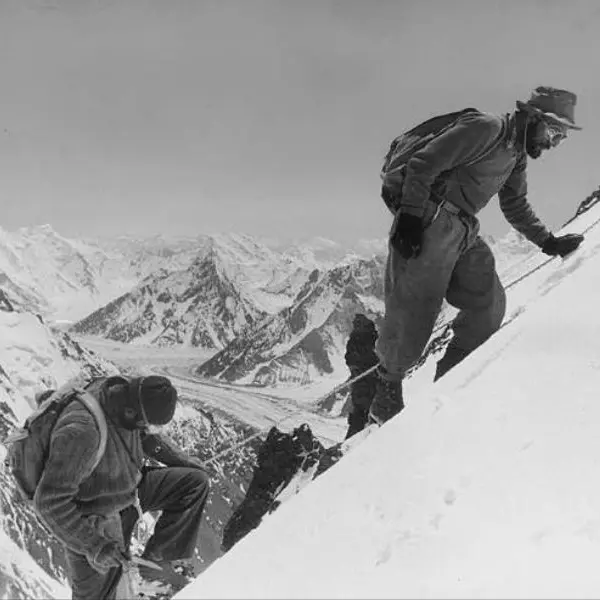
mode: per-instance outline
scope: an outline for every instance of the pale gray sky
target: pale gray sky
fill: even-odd
[[[473,106],[492,112],[510,112],[516,99],[526,100],[535,85],[566,87],[580,96],[575,119],[585,128],[529,168],[530,200],[547,225],[554,228],[572,214],[577,204],[600,184],[597,161],[600,41],[600,4],[595,1],[434,1],[220,0],[216,1],[0,0],[0,227],[11,230],[21,226],[49,223],[66,236],[124,233],[194,234],[227,231],[286,237],[320,235],[341,241],[386,235],[390,219],[379,197],[379,166],[393,136],[433,114]],[[495,235],[508,231],[494,200],[482,216],[484,230]]]

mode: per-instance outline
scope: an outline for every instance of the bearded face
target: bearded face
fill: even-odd
[[[567,128],[560,123],[542,118],[538,118],[532,121],[529,121],[526,127],[525,144],[525,148],[527,155],[533,159],[539,158],[544,151],[557,146],[562,141],[567,137]]]

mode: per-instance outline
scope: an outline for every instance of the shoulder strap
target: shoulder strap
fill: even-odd
[[[100,440],[99,444],[90,473],[97,467],[105,452],[107,441],[107,423],[104,411],[99,402],[92,394],[82,389],[76,389],[77,397],[95,418],[100,434]]]

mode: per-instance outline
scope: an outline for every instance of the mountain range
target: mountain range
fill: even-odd
[[[344,357],[346,341],[352,327],[352,319],[356,312],[366,313],[376,319],[383,313],[383,258],[378,256],[371,259],[353,259],[324,271],[314,270],[289,306],[261,321],[257,326],[248,328],[226,347],[197,369],[197,374],[209,377],[218,377],[228,381],[266,385],[272,385],[282,382],[297,384],[305,384],[333,371],[345,369]]]
[[[263,295],[262,312],[199,369],[212,365],[213,372],[204,375],[264,385],[284,381],[303,383],[341,365],[340,353],[343,342],[340,325],[349,326],[349,317],[356,309],[375,315],[380,311],[382,255],[365,258],[349,256],[328,266],[311,270],[289,258],[292,269],[267,270],[264,263],[275,259],[268,253],[236,270],[239,248],[227,262],[213,239],[198,250],[198,246],[185,241],[178,252],[121,239],[133,259],[119,267],[117,249],[105,249],[87,242],[65,243],[46,227],[35,233],[41,245],[48,237],[55,246],[55,252],[42,253],[21,240],[21,245],[14,240],[19,236],[31,236],[31,231],[12,236],[8,245],[3,234],[2,264],[10,266],[0,298],[0,432],[3,436],[18,426],[31,411],[33,394],[41,389],[55,387],[76,375],[92,376],[119,372],[117,366],[86,348],[52,319],[52,294],[43,295],[64,285],[98,301],[102,288],[88,276],[112,269],[135,282],[135,270],[146,281],[191,273],[200,278],[203,260],[218,267],[210,274],[232,281],[242,304],[246,296]],[[201,398],[188,397],[182,388],[182,402],[168,432],[184,450],[203,459],[216,458],[210,480],[216,493],[207,508],[197,568],[199,572],[224,552],[221,543],[224,533],[231,544],[260,521],[263,510],[270,510],[282,501],[281,489],[270,490],[268,497],[243,503],[245,488],[256,492],[262,476],[251,471],[258,455],[262,466],[273,464],[267,449],[254,434],[253,429],[218,411],[204,409]],[[21,501],[7,472],[0,468],[0,536],[4,540],[0,557],[0,597],[63,597],[67,591],[61,547],[48,536],[29,507]],[[580,268],[581,260],[566,261],[560,273],[545,275],[539,269],[547,260],[515,235],[498,242],[499,264],[505,283],[519,281],[524,272],[539,273],[510,293],[506,325],[527,312],[534,296],[543,297],[560,284],[564,276]],[[309,463],[292,457],[282,479],[285,497],[291,497],[323,468],[311,467],[308,476],[297,466]],[[34,256],[45,265],[62,265],[64,278],[53,282],[36,273]],[[298,278],[286,294],[268,289],[276,281],[278,286],[297,268],[306,269],[307,276]],[[278,454],[279,441],[286,447],[291,442],[275,432],[267,436]],[[236,451],[221,455],[221,450],[247,439],[255,440],[250,444],[240,444]],[[162,265],[158,275],[147,264],[173,264],[173,271]],[[28,270],[18,274],[19,261],[29,265]],[[75,252],[74,265],[64,259],[71,252]],[[267,249],[279,259],[277,250]],[[0,446],[0,463],[5,452]],[[248,249],[248,261],[255,251]],[[242,278],[253,269],[252,277]],[[296,372],[305,374],[296,380]],[[19,258],[22,249],[26,259]]]
[[[237,383],[259,385],[304,385],[327,373],[339,378],[347,372],[342,356],[354,313],[363,312],[377,322],[383,314],[383,289],[381,284],[385,257],[385,240],[360,240],[348,246],[321,238],[301,241],[283,242],[233,233],[173,238],[154,236],[147,238],[122,237],[87,240],[66,239],[48,226],[23,228],[11,234],[0,229],[0,299],[35,312],[53,321],[64,321],[74,334],[93,335],[122,342],[145,345],[198,347],[214,355],[197,369],[198,374]],[[492,240],[501,273],[532,251],[532,246],[515,233],[501,240]],[[442,318],[453,311],[446,306]]]

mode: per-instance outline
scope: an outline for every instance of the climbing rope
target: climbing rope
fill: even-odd
[[[230,452],[247,444],[251,441],[259,437],[274,426],[280,425],[284,422],[299,415],[303,409],[299,409],[273,425],[264,428],[233,445],[221,451],[203,463],[207,465]],[[378,363],[354,377],[343,382],[335,387],[317,400],[316,404],[333,395],[345,389],[373,372],[380,365]],[[524,274],[518,277],[505,286],[504,289],[508,290],[518,283],[522,281],[553,261],[558,256],[552,256]],[[452,321],[447,321],[442,323],[432,331],[432,336],[447,327]],[[600,222],[600,217],[583,230],[582,234],[587,233]],[[324,438],[334,443],[334,439]]]

